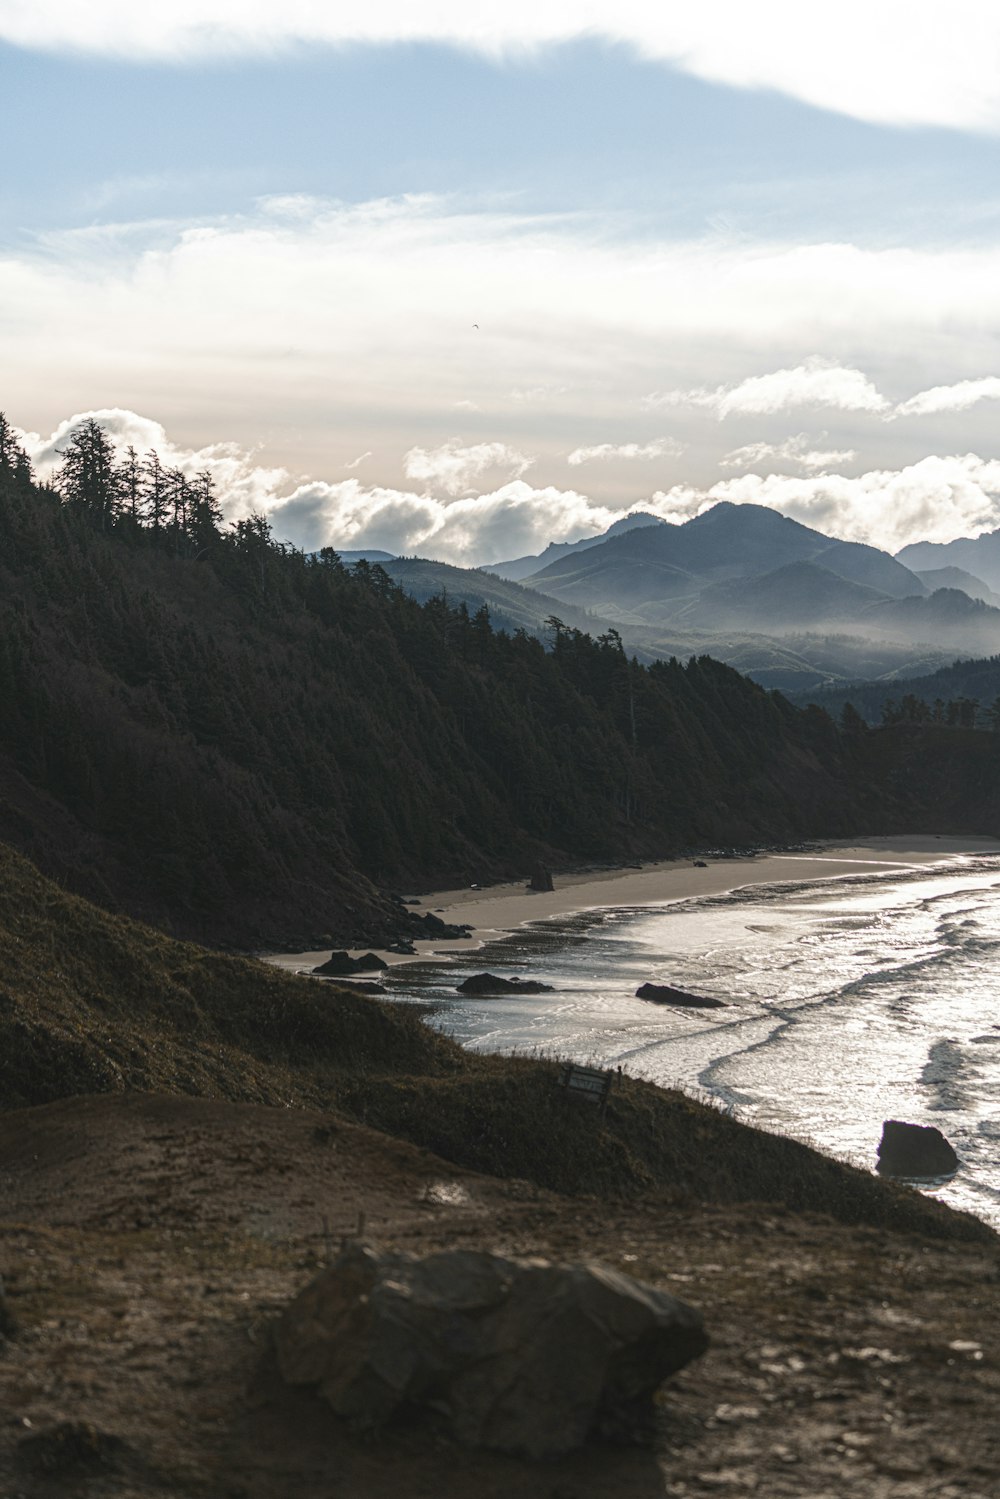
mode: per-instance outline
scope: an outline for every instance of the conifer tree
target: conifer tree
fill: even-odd
[[[111,438],[95,419],[89,418],[73,436],[67,448],[62,451],[63,462],[58,475],[57,486],[65,501],[73,510],[86,515],[104,531],[111,528],[120,507],[120,482]]]

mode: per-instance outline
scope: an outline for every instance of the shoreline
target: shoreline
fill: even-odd
[[[348,949],[354,956],[373,950],[390,968],[432,957],[440,959],[477,949],[509,935],[527,923],[617,906],[651,906],[724,893],[751,885],[783,884],[921,868],[961,856],[1000,855],[1000,838],[964,837],[929,833],[810,842],[799,852],[777,852],[735,857],[705,857],[705,867],[697,867],[692,858],[666,860],[632,868],[583,871],[561,875],[553,892],[531,892],[524,881],[429,892],[408,909],[432,912],[447,923],[471,926],[469,938],[417,940],[412,956],[361,947]],[[262,955],[263,960],[294,973],[308,972],[329,958],[329,949]],[[377,973],[357,975],[362,980],[377,978]]]

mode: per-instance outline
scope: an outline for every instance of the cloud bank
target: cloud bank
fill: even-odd
[[[703,0],[696,6],[652,5],[645,0],[579,0],[572,5],[508,0],[505,5],[471,6],[461,0],[435,0],[434,5],[414,6],[411,0],[369,0],[364,6],[331,4],[323,0],[175,0],[163,6],[141,6],[127,0],[0,0],[0,39],[26,47],[88,51],[127,57],[186,59],[243,52],[260,53],[302,44],[433,42],[462,46],[490,56],[514,56],[551,44],[590,37],[630,46],[642,57],[666,63],[705,79],[739,87],[776,89],[821,108],[880,123],[934,125],[989,132],[1000,130],[1000,101],[996,65],[1000,47],[1000,14],[991,0],[951,0],[946,16],[931,23],[914,12],[912,0],[855,0],[804,6],[800,0],[759,0],[751,7],[738,0]]]
[[[748,378],[735,385],[651,393],[641,403],[647,409],[666,407],[701,407],[714,413],[720,421],[734,415],[771,415],[800,408],[829,408],[853,412],[886,413],[890,404],[863,372],[814,357],[802,365]]]
[[[703,487],[680,484],[619,508],[601,504],[582,492],[549,485],[534,486],[519,478],[469,494],[453,492],[454,470],[437,468],[433,459],[463,455],[454,442],[429,455],[428,476],[440,492],[367,484],[354,477],[334,482],[292,479],[284,469],[259,465],[255,453],[228,442],[187,450],[173,443],[161,423],[124,409],[82,412],[60,423],[49,437],[25,433],[28,450],[43,477],[50,477],[59,464],[59,453],[82,423],[92,417],[106,427],[120,454],[131,444],[142,452],[154,446],[164,462],[192,476],[205,468],[213,473],[228,520],[241,519],[252,511],[268,514],[278,537],[310,551],[326,544],[341,549],[382,549],[398,555],[424,555],[467,567],[540,551],[550,541],[570,541],[598,533],[637,507],[677,524],[723,500],[767,506],[836,538],[867,542],[893,552],[912,540],[946,541],[1000,526],[1000,462],[972,454],[928,457],[900,469],[874,469],[855,477],[834,473],[801,475],[748,473]],[[505,449],[501,465],[525,459]],[[503,444],[481,444],[483,450],[503,449]],[[785,445],[797,449],[803,438],[793,438]]]
[[[654,495],[650,508],[667,520],[684,521],[723,500],[764,505],[836,538],[864,542],[892,552],[917,539],[940,542],[1000,527],[1000,462],[968,454],[961,456],[930,456],[899,471],[873,470],[854,478],[829,473],[810,477],[752,473],[719,482],[705,489],[680,485]]]
[[[652,460],[667,456],[678,457],[684,452],[684,445],[673,438],[665,437],[642,444],[633,442],[618,444],[606,443],[576,448],[567,455],[567,464],[576,466],[595,461],[622,460]]]
[[[495,469],[504,469],[511,478],[519,478],[534,464],[534,459],[501,442],[481,443],[465,447],[459,439],[453,439],[436,449],[412,448],[404,456],[404,471],[407,477],[440,489],[449,495],[456,496],[470,490],[483,475]]]
[[[803,432],[780,443],[757,442],[744,445],[727,453],[718,461],[721,468],[749,468],[768,463],[777,465],[790,464],[810,471],[830,469],[853,461],[857,456],[856,450],[824,450],[810,446],[814,440]]]

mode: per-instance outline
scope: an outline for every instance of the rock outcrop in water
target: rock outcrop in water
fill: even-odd
[[[653,1002],[688,1008],[699,1008],[710,1009],[726,1007],[725,1002],[713,997],[695,995],[671,986],[651,983],[643,984],[636,992],[636,997]]]
[[[488,973],[471,976],[457,987],[457,992],[473,995],[491,995],[517,993],[522,994],[535,994],[553,992],[553,986],[534,980],[522,980],[515,976],[510,979]]]
[[[336,1413],[363,1428],[378,1429],[403,1407],[427,1407],[443,1414],[458,1442],[538,1459],[555,1458],[581,1445],[592,1431],[629,1428],[647,1412],[658,1385],[705,1351],[708,1341],[701,1314],[670,1295],[601,1265],[559,1266],[541,1259],[515,1260],[480,1251],[448,1251],[420,1259],[405,1253],[379,1254],[369,1247],[353,1244],[290,1305],[277,1329],[276,1344],[280,1372],[289,1383],[315,1385]]]
[[[955,1174],[960,1164],[959,1159],[950,1143],[938,1128],[894,1120],[886,1120],[883,1124],[883,1131],[877,1154],[878,1158],[877,1168],[880,1173],[900,1177],[935,1177]]]

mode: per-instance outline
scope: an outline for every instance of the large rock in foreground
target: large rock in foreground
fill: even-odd
[[[952,1146],[939,1129],[895,1120],[885,1120],[878,1150],[877,1168],[880,1173],[900,1177],[932,1177],[953,1175],[961,1163]]]
[[[352,1245],[291,1304],[278,1327],[276,1342],[280,1372],[290,1384],[315,1384],[337,1414],[364,1428],[379,1428],[403,1406],[428,1406],[444,1415],[459,1442],[536,1458],[558,1457],[583,1443],[591,1432],[642,1413],[660,1383],[703,1352],[708,1342],[700,1313],[671,1296],[600,1265],[557,1266],[542,1260],[513,1260],[477,1251],[451,1251],[422,1258]]]
[[[666,985],[650,983],[643,984],[636,992],[636,997],[658,1003],[689,1008],[725,1008],[725,1002],[714,997],[697,995]]]

